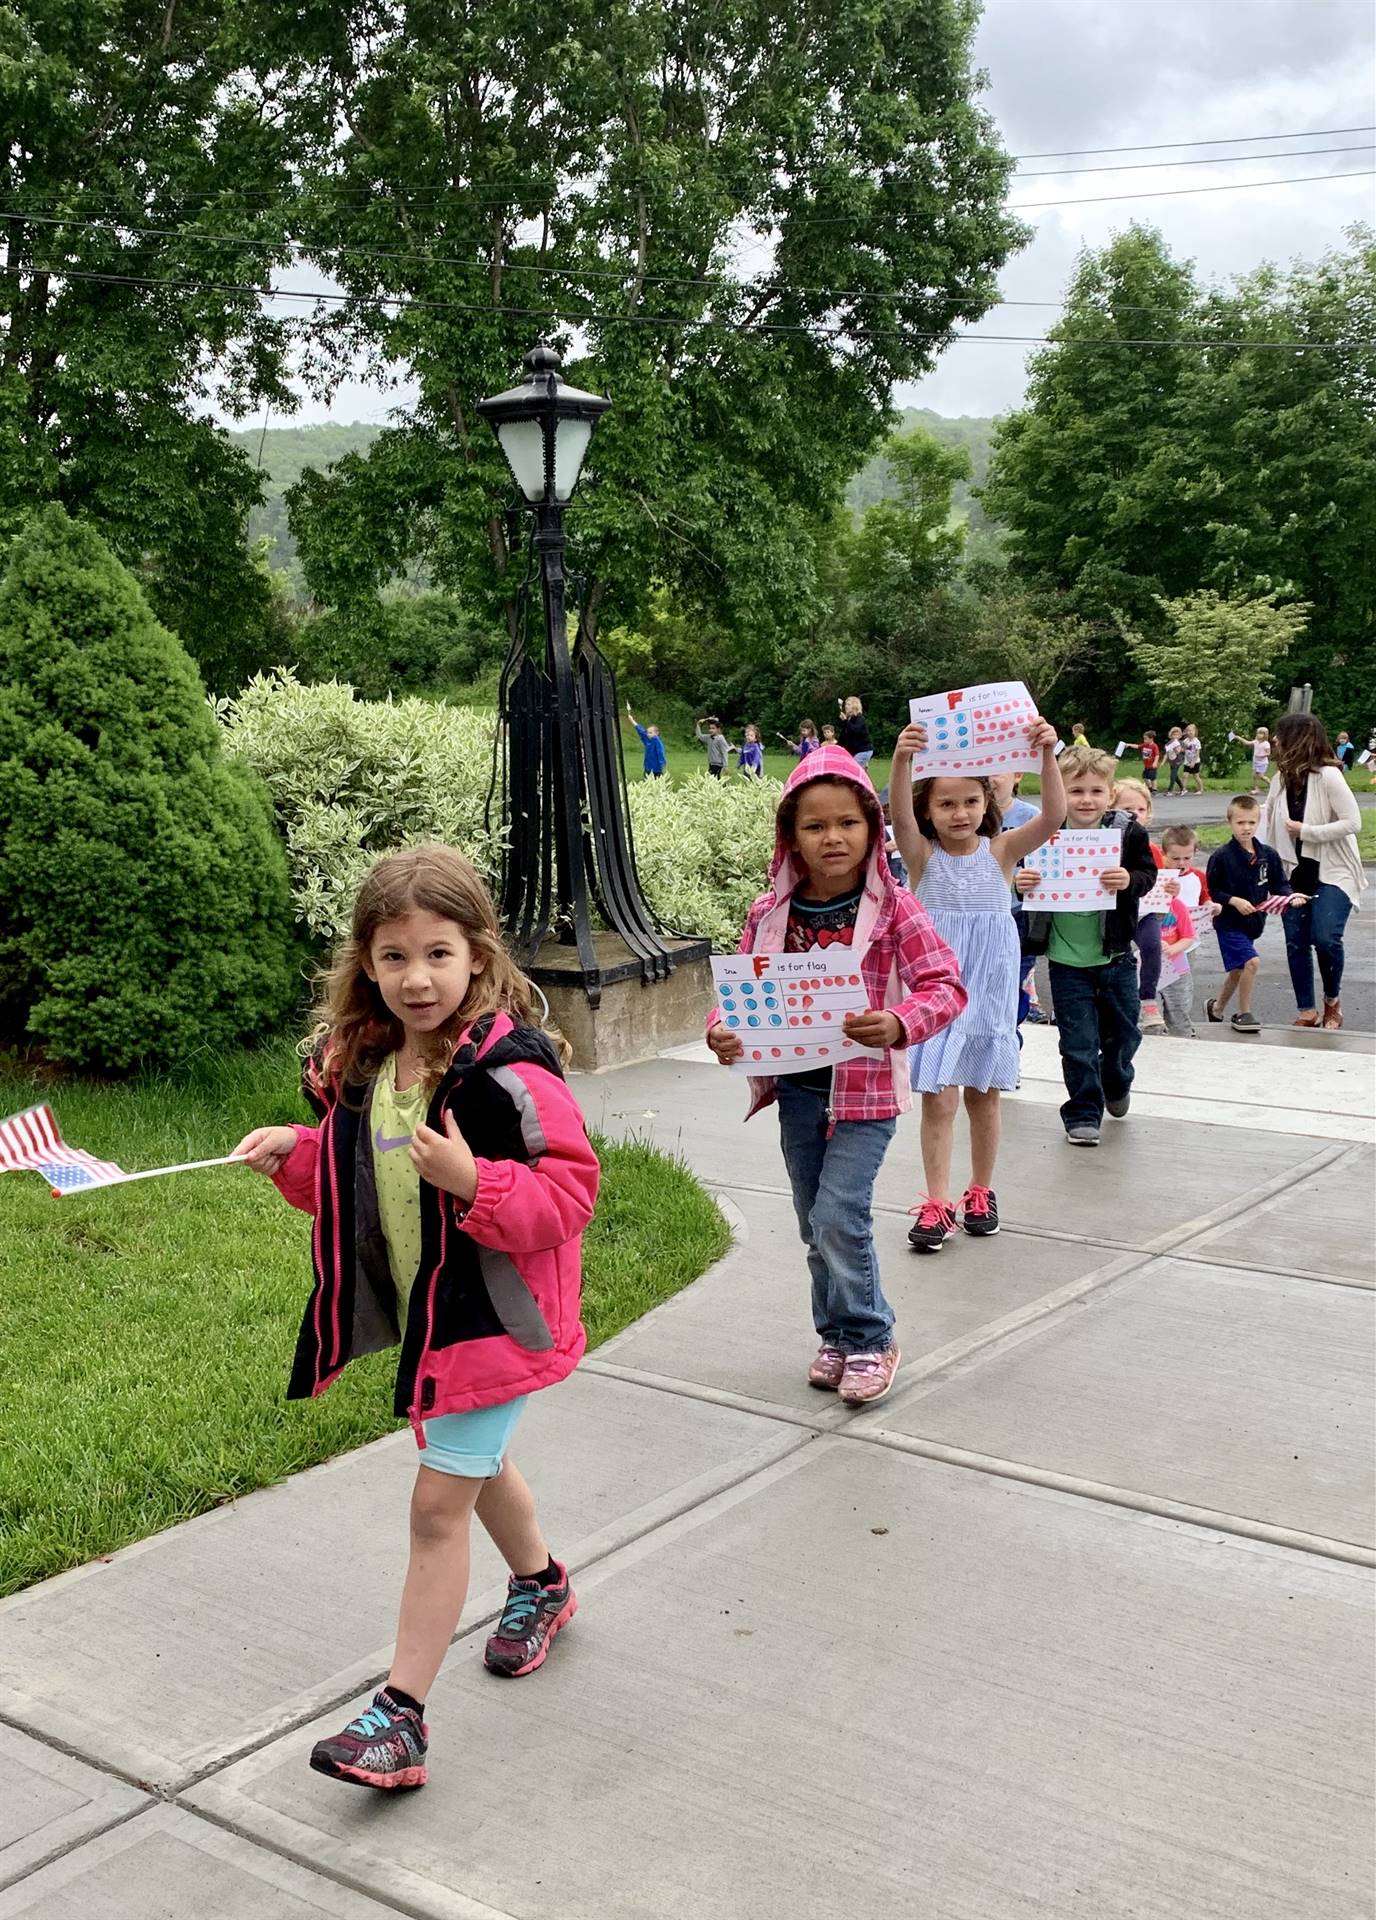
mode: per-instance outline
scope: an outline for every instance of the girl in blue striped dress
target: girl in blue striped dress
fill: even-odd
[[[892,768],[890,792],[894,837],[916,893],[938,934],[955,952],[968,996],[966,1011],[941,1032],[911,1049],[912,1086],[922,1095],[921,1146],[927,1190],[908,1238],[916,1251],[936,1253],[956,1230],[957,1214],[951,1179],[954,1125],[962,1089],[970,1127],[972,1176],[958,1207],[965,1233],[983,1237],[998,1232],[998,1209],[992,1185],[1000,1135],[1000,1091],[1014,1088],[1018,1072],[1017,1000],[1022,961],[1009,893],[1014,868],[1065,823],[1065,796],[1056,758],[1054,727],[1038,717],[1029,729],[1029,744],[1042,754],[1040,814],[1023,826],[1007,832],[987,777],[940,777],[912,783],[911,756],[926,746],[926,728],[912,724],[899,735]]]

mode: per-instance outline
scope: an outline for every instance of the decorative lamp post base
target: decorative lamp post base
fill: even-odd
[[[702,1039],[713,993],[708,940],[664,938],[674,968],[666,977],[646,983],[641,958],[614,932],[595,932],[592,937],[598,973],[591,978],[574,946],[547,939],[525,970],[549,1001],[551,1018],[572,1046],[577,1070],[595,1071],[645,1059],[666,1049]]]

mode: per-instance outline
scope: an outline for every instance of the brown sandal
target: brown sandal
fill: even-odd
[[[1339,1000],[1325,1000],[1322,1021],[1322,1029],[1330,1031],[1336,1031],[1343,1028],[1343,1017]]]
[[[1315,1009],[1301,1010],[1292,1023],[1294,1027],[1312,1029],[1320,1026],[1320,1015]]]

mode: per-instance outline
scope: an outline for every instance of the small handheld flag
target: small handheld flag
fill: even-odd
[[[112,1162],[100,1160],[82,1150],[68,1145],[63,1139],[50,1106],[43,1103],[0,1121],[0,1172],[28,1170],[39,1172],[48,1182],[54,1197],[201,1167],[239,1163],[236,1155],[131,1173]]]

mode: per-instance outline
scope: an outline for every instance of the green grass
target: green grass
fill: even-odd
[[[1358,850],[1362,862],[1376,862],[1376,809],[1363,808],[1362,821],[1358,837]],[[1223,845],[1230,837],[1230,830],[1226,822],[1203,825],[1196,830],[1199,847],[1207,851]],[[1152,829],[1156,832],[1161,823],[1157,822]]]
[[[361,1359],[318,1401],[285,1403],[284,1390],[309,1279],[309,1220],[286,1205],[266,1179],[229,1167],[55,1201],[37,1173],[0,1177],[0,1397],[7,1436],[0,1452],[0,1595],[90,1559],[390,1432],[394,1352]],[[226,1153],[251,1125],[306,1117],[296,1090],[299,1062],[283,1045],[214,1064],[180,1081],[152,1080],[105,1087],[76,1081],[42,1087],[28,1076],[0,1069],[0,1114],[48,1098],[69,1141],[131,1169]],[[595,1345],[688,1283],[725,1252],[730,1236],[719,1210],[682,1165],[635,1141],[599,1144],[605,1174],[597,1214],[585,1238],[585,1319]]]

